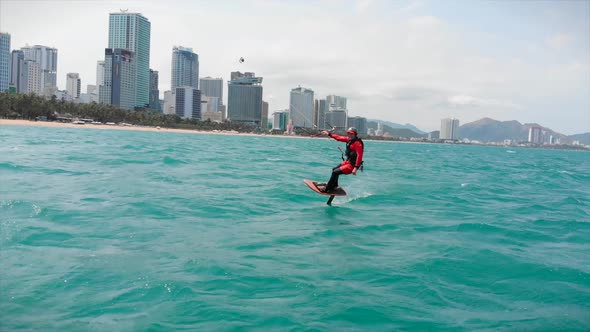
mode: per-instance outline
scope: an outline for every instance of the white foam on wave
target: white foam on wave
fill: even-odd
[[[374,193],[366,191],[356,191],[352,193],[349,192],[347,196],[341,197],[336,197],[333,204],[338,205],[348,203],[357,200],[367,198],[374,195]]]
[[[505,151],[508,153],[516,153],[516,151],[510,150]]]

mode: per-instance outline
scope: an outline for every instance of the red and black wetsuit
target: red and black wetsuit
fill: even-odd
[[[328,136],[340,142],[346,142],[346,149],[345,154],[347,159],[333,169],[331,177],[326,186],[325,191],[329,192],[338,186],[338,178],[340,174],[351,174],[355,166],[358,170],[362,164],[363,160],[364,145],[361,139],[357,137],[351,138],[347,136],[341,136],[330,133]]]

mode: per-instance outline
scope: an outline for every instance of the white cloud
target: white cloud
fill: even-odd
[[[569,34],[559,33],[560,34],[555,34],[549,37],[547,40],[548,45],[556,49],[561,49],[570,45],[574,43],[575,41],[575,37]]]
[[[583,120],[590,108],[588,54],[566,52],[567,57],[552,59],[546,56],[551,46],[544,41],[524,41],[532,46],[522,51],[505,46],[503,42],[511,37],[494,38],[494,31],[463,31],[457,22],[447,20],[423,9],[428,8],[423,1],[398,2],[358,0],[347,7],[343,1],[323,1],[311,3],[274,1],[234,2],[230,5],[216,2],[140,2],[136,1],[116,3],[86,2],[2,2],[0,16],[1,28],[13,34],[13,48],[23,47],[25,43],[53,45],[59,49],[58,83],[63,89],[66,72],[80,72],[83,85],[90,84],[95,78],[96,61],[102,58],[107,44],[108,13],[123,8],[142,13],[152,22],[151,53],[151,67],[160,72],[160,92],[169,88],[172,45],[191,47],[199,54],[201,75],[228,78],[231,71],[252,71],[263,77],[264,94],[271,111],[289,107],[289,90],[299,85],[313,89],[319,99],[331,93],[348,97],[350,114],[382,119],[402,123],[412,123],[425,130],[439,129],[441,117],[455,116],[465,123],[484,117],[525,122],[538,122],[546,126],[559,125],[554,129],[567,128],[572,131],[590,131],[590,124],[585,125]],[[555,32],[552,43],[559,46],[576,45],[583,40]],[[561,103],[569,109],[557,120],[547,115],[553,110],[545,105],[557,105]],[[63,24],[43,24],[47,28],[39,29],[38,24],[62,17]],[[487,43],[472,44],[478,37]],[[240,57],[247,59],[243,64],[237,62]]]
[[[355,8],[357,12],[363,12],[368,9],[371,4],[374,1],[370,0],[356,0],[355,3]]]
[[[489,107],[508,108],[515,109],[521,107],[510,101],[504,101],[498,100],[477,98],[477,97],[466,95],[453,95],[448,98],[449,105],[455,107]]]

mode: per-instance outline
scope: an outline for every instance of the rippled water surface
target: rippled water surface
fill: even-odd
[[[325,197],[308,190],[302,179],[327,181],[332,166],[340,162],[339,142],[323,138],[312,139],[34,127],[0,125],[0,331],[148,331],[257,329],[262,330],[329,330],[586,331],[590,330],[590,154],[583,152],[494,147],[366,142],[365,172],[341,178],[340,184],[350,193],[327,207]]]

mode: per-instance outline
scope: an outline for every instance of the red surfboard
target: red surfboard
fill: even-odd
[[[342,188],[341,187],[337,187],[334,191],[330,193],[323,192],[320,190],[325,187],[326,183],[323,183],[310,180],[304,179],[304,183],[311,189],[317,193],[322,194],[320,195],[335,196],[345,196],[347,195],[346,191]]]

